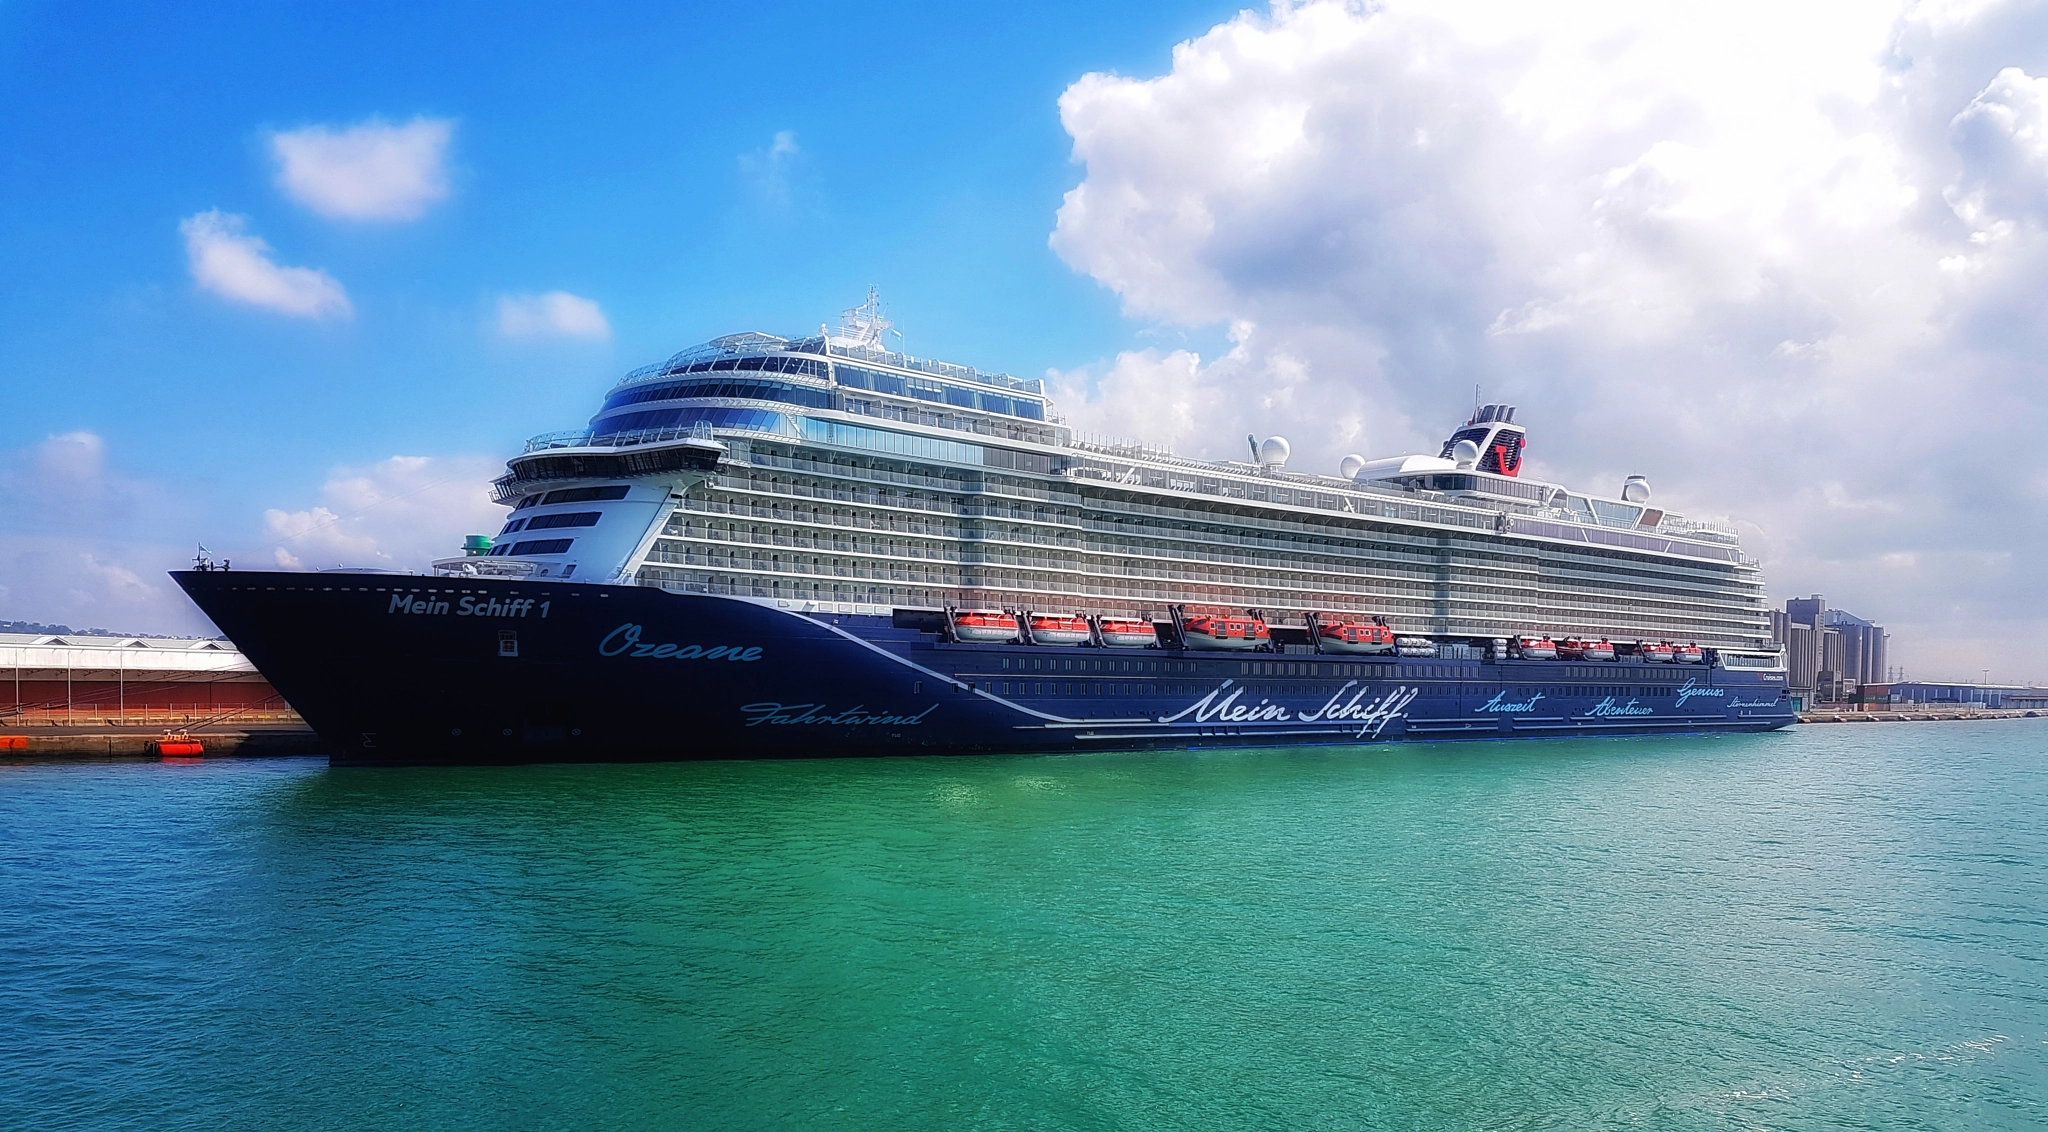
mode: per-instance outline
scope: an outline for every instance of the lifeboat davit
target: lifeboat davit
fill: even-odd
[[[1612,661],[1615,657],[1615,651],[1613,645],[1605,638],[1595,641],[1582,641],[1581,659],[1589,661]]]
[[[1558,651],[1553,641],[1546,636],[1536,637],[1525,636],[1518,639],[1518,649],[1522,658],[1532,660],[1553,660],[1557,658]]]
[[[1186,646],[1195,649],[1226,650],[1255,650],[1270,640],[1268,626],[1260,619],[1200,615],[1188,618],[1183,623]]]
[[[1674,658],[1674,647],[1667,642],[1639,644],[1638,650],[1646,662],[1655,663],[1671,663]]]
[[[1034,614],[1030,618],[1031,639],[1039,645],[1075,645],[1087,642],[1090,637],[1089,625],[1083,617],[1076,615],[1063,616]]]
[[[1704,651],[1694,643],[1674,648],[1674,660],[1680,663],[1695,664],[1701,664],[1705,662]]]
[[[1102,618],[1097,622],[1102,644],[1108,647],[1129,648],[1154,646],[1157,642],[1157,630],[1152,622],[1139,619],[1117,618]]]
[[[1003,642],[1017,640],[1019,630],[1016,615],[998,611],[963,611],[953,615],[953,632],[956,639],[965,642]]]
[[[1392,653],[1396,648],[1394,632],[1389,626],[1346,621],[1326,622],[1318,621],[1318,630],[1321,647],[1326,652],[1368,655],[1384,655]]]

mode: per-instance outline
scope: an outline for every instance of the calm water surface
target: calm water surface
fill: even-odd
[[[1823,727],[1750,738],[1459,745],[1383,749],[493,770],[333,771],[316,761],[0,767],[0,1126],[168,1128],[2033,1128],[2048,1124],[2048,720]]]

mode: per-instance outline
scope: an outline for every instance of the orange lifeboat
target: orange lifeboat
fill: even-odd
[[[1236,618],[1220,616],[1200,615],[1185,619],[1183,625],[1186,644],[1189,648],[1211,650],[1252,650],[1266,644],[1270,638],[1268,627],[1259,618]]]
[[[1607,640],[1603,638],[1596,641],[1583,641],[1581,658],[1588,661],[1612,661],[1615,657],[1615,651],[1613,645]]]
[[[1556,641],[1555,645],[1557,657],[1566,660],[1582,660],[1587,642],[1577,638],[1568,638]]]
[[[1322,622],[1319,618],[1317,627],[1321,648],[1327,652],[1372,655],[1385,655],[1393,652],[1396,646],[1394,631],[1385,625],[1345,621]]]
[[[953,616],[953,632],[956,639],[965,642],[1003,642],[1016,640],[1019,633],[1018,621],[1015,615],[1006,612],[981,610],[957,612]]]
[[[1674,650],[1672,645],[1667,642],[1651,643],[1643,642],[1638,644],[1637,652],[1647,663],[1671,663],[1674,658]]]
[[[1083,617],[1076,615],[1053,615],[1035,614],[1030,617],[1031,640],[1040,645],[1075,645],[1087,642],[1090,637],[1089,625]]]
[[[1102,618],[1097,622],[1102,643],[1106,646],[1121,648],[1148,647],[1157,645],[1157,629],[1150,621],[1124,618]]]
[[[1704,651],[1694,643],[1674,648],[1674,660],[1680,663],[1695,664],[1701,664],[1705,662]]]
[[[1531,660],[1553,660],[1557,658],[1558,651],[1553,641],[1546,636],[1525,636],[1518,639],[1518,646],[1521,658]]]

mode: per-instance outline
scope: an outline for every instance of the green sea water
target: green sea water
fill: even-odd
[[[1816,726],[1764,736],[1167,754],[449,770],[336,770],[305,760],[0,768],[0,1128],[351,1129],[915,1128],[1974,1129],[2048,1126],[2048,719],[1975,723]]]

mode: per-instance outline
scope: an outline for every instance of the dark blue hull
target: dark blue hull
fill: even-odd
[[[632,587],[371,575],[238,572],[179,572],[177,582],[321,735],[335,764],[627,761],[1337,744],[1407,740],[1765,731],[1795,722],[1781,674],[1694,665],[1460,660],[953,643],[882,617],[782,608],[777,604]]]

